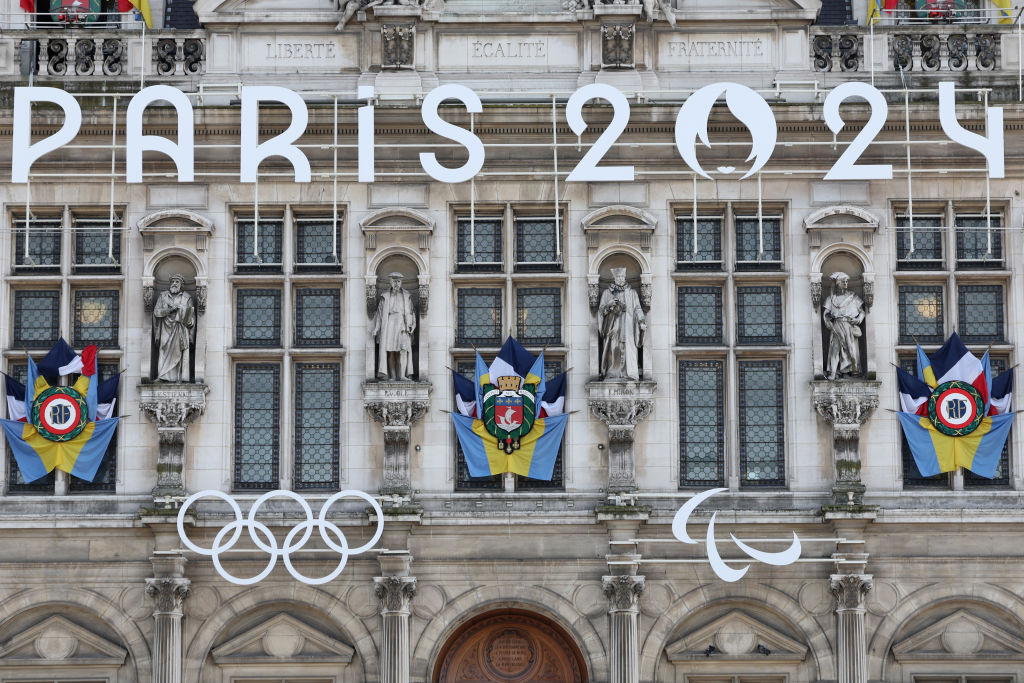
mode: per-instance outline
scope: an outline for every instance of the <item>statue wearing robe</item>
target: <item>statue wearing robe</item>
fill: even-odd
[[[155,305],[153,313],[153,331],[158,347],[158,367],[156,380],[170,382],[188,381],[189,365],[189,350],[191,346],[191,334],[196,322],[194,305],[191,295],[181,289],[181,280],[172,279],[170,289],[161,293]]]
[[[621,278],[616,277],[617,281],[604,290],[601,296],[598,308],[598,321],[601,343],[601,374],[604,379],[625,379],[640,380],[638,357],[640,349],[643,345],[646,326],[645,317],[637,293]]]
[[[413,372],[413,360],[412,335],[416,328],[417,323],[415,310],[411,294],[400,286],[400,281],[392,281],[391,289],[384,291],[379,298],[373,324],[373,332],[378,344],[378,354],[377,375],[379,379],[404,380],[411,379]]]
[[[836,379],[841,376],[855,376],[861,374],[859,339],[862,333],[860,325],[864,319],[863,302],[856,294],[847,290],[848,277],[833,277],[835,283],[832,293],[824,303],[823,324],[830,334],[825,371],[828,379]]]

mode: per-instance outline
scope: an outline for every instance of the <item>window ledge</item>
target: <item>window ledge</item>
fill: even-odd
[[[298,283],[320,283],[341,284],[347,279],[345,275],[340,271],[331,271],[311,272],[307,271],[297,272],[291,275],[291,281]]]
[[[309,358],[328,357],[335,359],[340,356],[343,357],[346,352],[344,347],[340,346],[327,346],[319,347],[306,346],[292,348],[289,352],[292,357],[305,359]]]
[[[942,270],[893,270],[892,275],[895,280],[912,280],[916,279],[925,280],[945,279],[950,273],[950,271]],[[925,285],[930,283],[921,283]]]
[[[987,270],[979,269],[977,270],[956,270],[955,274],[958,280],[976,280],[980,281],[989,280],[1003,280],[1008,279],[1012,275],[1011,271],[999,269]]]
[[[228,281],[234,283],[259,284],[264,283],[281,284],[285,278],[283,272],[237,273],[228,274]]]
[[[791,274],[789,270],[767,271],[736,271],[732,273],[734,281],[739,282],[766,282],[781,283],[787,281]]]
[[[279,358],[283,356],[285,352],[283,347],[278,346],[276,347],[232,347],[225,350],[229,357],[242,357]]]

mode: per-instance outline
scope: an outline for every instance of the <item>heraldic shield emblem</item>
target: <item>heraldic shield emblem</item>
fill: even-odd
[[[484,384],[483,420],[486,431],[497,439],[497,447],[509,454],[520,448],[520,441],[533,427],[536,417],[536,384],[523,384],[522,378],[514,375],[497,377],[497,386],[490,384]]]

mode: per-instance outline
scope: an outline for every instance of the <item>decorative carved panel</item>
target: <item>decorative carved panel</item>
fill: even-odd
[[[463,626],[444,647],[434,679],[435,683],[583,683],[586,679],[586,669],[579,651],[568,635],[554,623],[538,615],[520,611],[503,611],[485,614]]]

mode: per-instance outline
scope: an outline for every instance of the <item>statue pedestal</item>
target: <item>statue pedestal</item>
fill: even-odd
[[[383,425],[385,450],[384,459],[384,478],[379,490],[381,494],[409,495],[412,490],[411,484],[409,444],[412,426],[428,409],[432,385],[428,382],[394,382],[390,381],[374,382],[363,382],[364,406],[371,416]]]
[[[152,492],[154,502],[163,507],[178,507],[186,496],[183,477],[187,425],[204,412],[209,387],[202,384],[146,383],[139,385],[141,408],[150,420],[157,424],[159,447],[157,458],[157,483]]]
[[[657,383],[652,381],[618,380],[588,382],[587,387],[590,407],[595,416],[608,426],[609,442],[607,491],[611,493],[632,491],[636,489],[634,451],[635,425],[652,413]]]
[[[833,427],[833,456],[835,479],[832,491],[834,503],[828,508],[850,510],[863,506],[863,495],[866,489],[861,480],[861,459],[859,451],[859,431],[862,424],[866,423],[877,407],[880,381],[850,379],[837,381],[817,380],[811,382],[813,402],[816,410]]]

